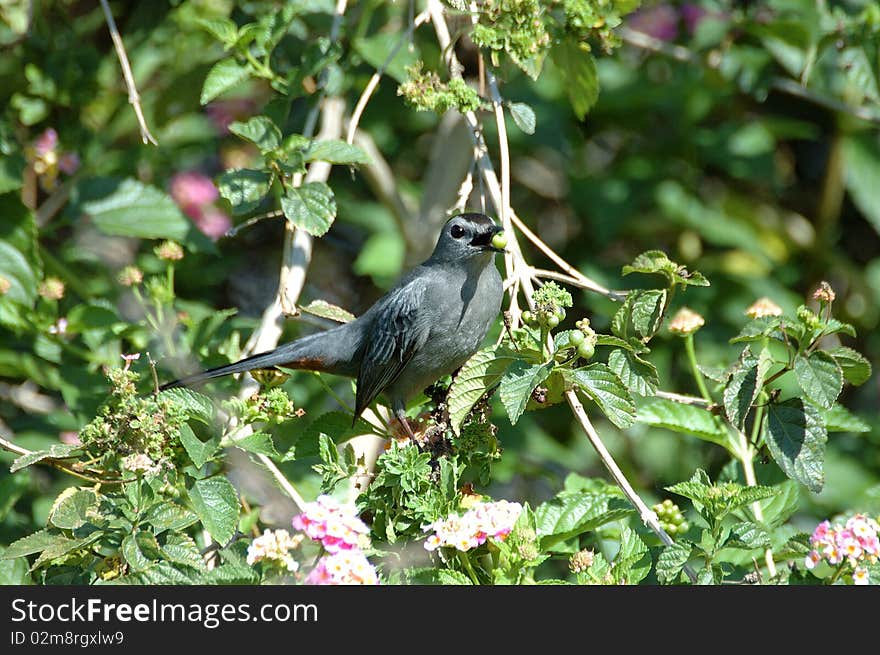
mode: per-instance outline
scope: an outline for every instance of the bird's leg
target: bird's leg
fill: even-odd
[[[414,434],[408,422],[405,411],[404,409],[398,409],[394,411],[395,417],[401,424],[409,437],[414,443],[418,443]]]

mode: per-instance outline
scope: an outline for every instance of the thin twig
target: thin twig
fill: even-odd
[[[75,477],[94,484],[110,485],[127,483],[135,480],[133,479],[108,479],[90,476],[80,472],[60,462],[58,458],[52,458],[48,457],[42,459],[35,463],[49,466]],[[22,456],[34,454],[34,451],[19,446],[4,437],[0,436],[0,448],[9,452]]]
[[[703,398],[659,390],[653,394],[657,397],[673,401],[682,404],[709,407],[712,403]]]
[[[121,36],[118,30],[107,0],[99,0],[101,4],[114,46],[121,66],[128,93],[128,99],[135,112],[140,129],[143,144],[151,143],[158,146],[157,141],[150,132],[145,120],[140,102],[140,98]]]
[[[641,520],[656,533],[663,543],[668,546],[674,543],[662,527],[655,512],[649,508],[634,490],[602,441],[588,417],[579,398],[574,390],[566,391],[566,399],[574,414],[587,436],[591,444],[599,455],[602,461],[617,484],[639,512]],[[689,566],[685,566],[684,571],[692,582],[696,582],[697,575]]]
[[[293,501],[301,513],[305,509],[306,502],[291,483],[272,460],[261,452],[258,457],[261,462],[272,474],[278,484]]]
[[[392,49],[382,64],[374,73],[369,80],[356,105],[349,123],[346,140],[349,144],[353,143],[357,128],[364,110],[387,68],[396,56],[402,46],[410,40],[415,29],[430,19],[430,13],[426,10],[417,15]]]

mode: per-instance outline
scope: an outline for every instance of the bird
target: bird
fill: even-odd
[[[388,399],[394,416],[402,425],[410,438],[415,438],[406,419],[406,407],[409,400],[442,377],[455,372],[478,350],[500,312],[503,293],[502,279],[494,261],[496,253],[504,252],[505,239],[502,228],[487,215],[480,213],[462,213],[450,218],[443,227],[430,257],[403,276],[397,284],[358,318],[325,331],[305,336],[263,353],[166,383],[160,389],[197,385],[217,377],[254,370],[279,367],[315,371],[357,378],[353,423],[381,393]]]

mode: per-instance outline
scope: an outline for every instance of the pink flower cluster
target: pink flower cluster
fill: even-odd
[[[38,175],[41,184],[44,189],[51,192],[57,184],[58,171],[72,176],[78,169],[80,164],[79,156],[73,152],[64,152],[60,150],[58,133],[55,129],[50,127],[43,131],[34,141],[26,151],[27,156],[33,167],[34,172]]]
[[[660,4],[641,8],[626,18],[627,27],[662,41],[674,41],[679,33],[679,23],[683,22],[689,34],[693,36],[702,21],[708,18],[723,20],[728,17],[727,13],[710,11],[699,5],[685,2],[679,7],[668,4]]]
[[[319,585],[379,585],[379,579],[375,568],[367,559],[361,550],[345,550],[323,556],[306,578],[304,583]]]
[[[827,519],[817,526],[811,537],[812,550],[808,554],[805,560],[806,569],[812,569],[824,559],[832,566],[847,564],[853,568],[853,584],[868,584],[868,569],[863,565],[867,562],[875,563],[880,555],[880,528],[875,520],[863,514],[856,514],[842,526],[838,524],[832,525]]]
[[[368,543],[368,528],[358,517],[354,505],[350,504],[342,505],[328,495],[320,495],[315,503],[307,503],[303,513],[293,518],[292,524],[294,528],[303,532],[309,537],[320,542],[328,553],[337,553],[344,550],[355,550]]]
[[[210,238],[215,241],[224,235],[232,227],[231,218],[212,204],[219,199],[219,192],[210,177],[195,171],[179,172],[171,178],[170,191],[172,198],[186,215],[192,219],[197,228]]]
[[[484,543],[489,539],[504,540],[511,531],[522,511],[522,504],[502,500],[495,502],[478,502],[462,516],[455,514],[422,527],[427,531],[434,531],[426,540],[424,546],[430,552],[442,547],[451,547],[461,551],[467,551]]]

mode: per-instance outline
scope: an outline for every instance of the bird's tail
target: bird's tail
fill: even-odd
[[[270,369],[277,366],[288,368],[334,373],[349,374],[347,363],[351,357],[346,348],[350,339],[346,339],[346,335],[339,335],[338,329],[307,336],[285,344],[271,351],[251,356],[234,363],[213,368],[161,385],[160,390],[178,387],[197,385],[218,377],[260,369]],[[331,332],[336,332],[336,338],[330,336]]]

